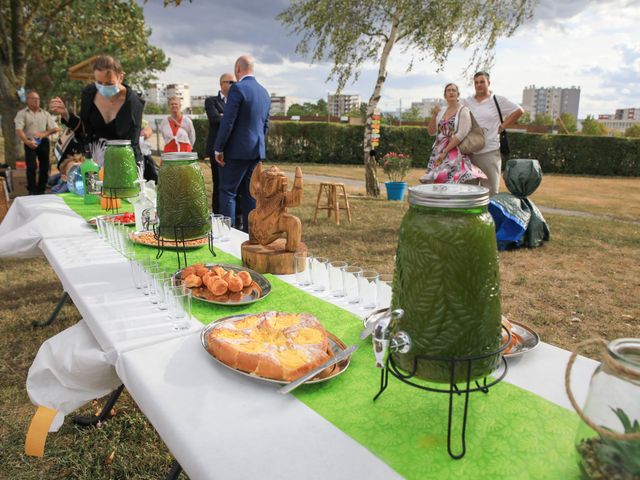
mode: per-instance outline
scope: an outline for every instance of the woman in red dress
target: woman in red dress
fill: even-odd
[[[181,110],[181,100],[177,97],[171,97],[168,101],[170,111],[170,115],[163,120],[160,126],[160,130],[164,140],[164,147],[163,152],[191,152],[195,141],[195,132],[193,124],[190,118],[182,115]]]

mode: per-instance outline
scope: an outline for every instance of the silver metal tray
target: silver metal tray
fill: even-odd
[[[237,306],[250,304],[261,300],[270,294],[272,288],[270,283],[264,276],[253,270],[240,266],[217,263],[205,263],[206,267],[220,266],[226,270],[233,270],[234,272],[247,271],[258,288],[253,285],[244,288],[238,295],[226,294],[227,299],[220,297],[215,297],[204,287],[191,288],[192,294],[192,298],[205,302],[221,305],[232,305]],[[184,268],[175,273],[177,278],[181,278],[181,275]]]
[[[507,358],[516,357],[524,354],[532,350],[537,347],[540,341],[539,335],[532,329],[528,326],[522,323],[516,321],[510,320],[512,327],[512,332],[516,334],[522,338],[522,341],[518,341],[509,353],[502,355]]]
[[[88,219],[87,222],[91,227],[96,228],[97,228],[97,224],[96,223],[98,218],[104,218],[107,220],[114,218],[122,214],[105,214]],[[129,222],[125,223],[119,222],[123,225],[128,226],[134,226],[136,222]],[[127,212],[122,212],[125,213]]]
[[[272,379],[262,377],[236,369],[222,362],[209,352],[207,339],[210,331],[218,326],[223,320],[233,320],[251,316],[257,314],[241,314],[222,318],[210,324],[201,331],[201,342],[204,348],[216,362],[225,367],[240,374],[254,379],[272,383],[283,384],[287,384],[292,382]],[[349,367],[351,356],[348,357],[334,365],[329,367],[313,378],[303,384],[313,384],[323,382],[331,379],[343,373]],[[335,354],[346,349],[346,345],[336,336],[332,333],[327,331],[328,338],[331,351]]]

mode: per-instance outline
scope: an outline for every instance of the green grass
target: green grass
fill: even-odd
[[[45,319],[62,293],[61,285],[45,259],[0,260],[0,427],[0,479],[162,479],[170,467],[171,455],[144,416],[125,392],[117,404],[118,415],[98,428],[78,429],[68,419],[60,431],[49,436],[45,458],[30,458],[23,455],[25,433],[35,408],[30,403],[25,390],[25,382],[29,366],[43,341],[81,319],[74,305],[65,306],[57,321],[50,327],[34,330],[30,326],[31,321]],[[547,215],[551,230],[551,241],[542,248],[500,253],[503,311],[509,318],[527,323],[539,332],[544,341],[570,350],[578,341],[600,335],[609,340],[620,337],[637,337],[640,325],[640,307],[637,300],[640,289],[640,225],[632,222]],[[303,223],[303,240],[312,252],[334,259],[370,267],[382,272],[392,272],[399,225],[407,206],[405,202],[391,202],[359,196],[351,198],[353,221],[348,223],[345,216],[339,227],[322,212],[316,225],[311,223],[318,186],[306,181],[303,205],[290,211],[300,217]],[[615,216],[625,208],[623,197],[618,209],[609,211]],[[77,413],[87,414],[97,407],[89,406]],[[576,189],[574,195],[583,195],[582,189]],[[115,449],[112,463],[106,461]],[[203,170],[208,179],[208,169]]]

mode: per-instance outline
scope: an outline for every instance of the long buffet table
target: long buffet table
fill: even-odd
[[[87,217],[97,213],[70,195],[17,198],[0,228],[0,257],[44,254],[82,315],[90,334],[104,354],[104,361],[115,367],[117,375],[191,479],[243,478],[579,478],[572,447],[577,422],[564,391],[563,373],[570,353],[545,343],[522,357],[510,359],[507,378],[487,394],[471,393],[467,431],[467,455],[460,461],[451,460],[446,452],[448,395],[421,392],[391,378],[388,390],[374,403],[372,399],[379,389],[379,371],[375,369],[370,343],[363,341],[345,374],[322,384],[301,387],[290,395],[279,395],[276,385],[242,376],[214,362],[200,344],[199,332],[204,324],[226,315],[267,310],[310,311],[347,344],[356,343],[364,310],[329,301],[295,287],[292,276],[269,276],[274,289],[269,297],[246,308],[215,307],[195,301],[192,325],[186,332],[172,333],[164,314],[157,310],[133,287],[128,262],[99,238],[76,211]],[[216,259],[204,248],[189,254],[189,261],[218,261],[238,264],[240,244],[247,236],[234,230],[231,241],[216,244]],[[585,401],[589,378],[597,363],[580,356],[574,368],[574,391],[579,402]],[[175,252],[164,252],[161,262],[168,271],[177,269]],[[140,246],[135,248],[138,255],[152,255],[156,251]]]

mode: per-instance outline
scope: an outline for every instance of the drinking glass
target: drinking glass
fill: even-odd
[[[307,252],[295,252],[294,257],[296,285],[305,287],[311,285],[311,269],[310,264],[313,258],[314,257]]]
[[[221,230],[220,221],[224,216],[225,215],[217,214],[210,214],[212,236],[214,240],[219,240],[221,236]]]
[[[368,309],[376,308],[377,302],[377,285],[379,277],[378,272],[371,270],[363,270],[358,278],[358,288],[360,303],[363,308]]]
[[[189,290],[184,293],[177,293],[174,288],[173,293],[170,297],[169,310],[169,314],[171,322],[171,328],[176,331],[188,329],[189,327],[191,316],[191,291]]]
[[[220,241],[225,242],[230,240],[231,226],[231,218],[224,216],[219,219],[220,229]]]
[[[144,269],[142,265],[134,258],[130,256],[129,261],[132,272],[132,276],[134,285],[136,289],[142,289],[145,281],[144,274]]]
[[[344,279],[343,270],[348,266],[346,262],[342,261],[331,261],[328,266],[329,289],[331,297],[341,298],[345,296]]]
[[[381,273],[379,276],[377,286],[377,304],[378,308],[385,308],[390,307],[392,295],[393,274]]]
[[[154,271],[158,271],[158,265],[157,260],[150,257],[146,257],[140,261],[141,269],[142,291],[144,295],[150,295],[148,277],[150,272]]]
[[[105,227],[105,222],[103,218],[101,217],[96,217],[96,226],[98,234],[101,239],[105,239],[106,234]]]
[[[153,305],[158,303],[156,292],[156,285],[154,275],[160,272],[160,267],[156,264],[151,266],[146,272],[146,294],[144,289],[142,292],[149,296],[149,299]]]
[[[355,266],[348,266],[343,269],[343,285],[347,302],[351,304],[357,304],[360,300],[358,286],[358,278],[362,272],[362,268]]]
[[[163,271],[159,271],[156,273],[152,274],[154,285],[154,291],[151,293],[155,295],[157,307],[161,310],[167,310],[168,306],[167,295],[167,274]]]
[[[311,270],[312,290],[315,292],[321,292],[326,290],[328,281],[327,276],[327,267],[328,259],[324,257],[316,257],[311,260]]]

